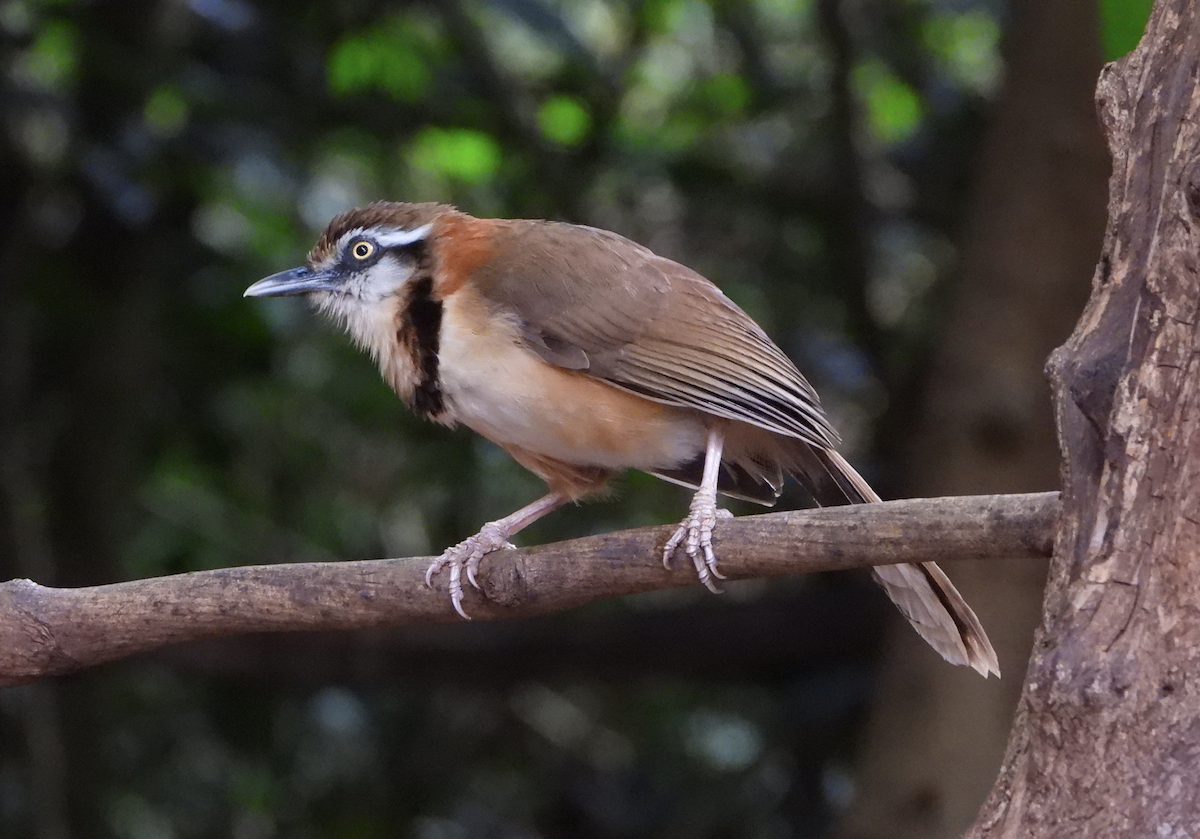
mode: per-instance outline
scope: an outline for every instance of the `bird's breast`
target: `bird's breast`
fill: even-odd
[[[670,469],[692,460],[705,444],[705,427],[699,412],[659,404],[611,386],[585,373],[555,367],[526,347],[514,320],[498,316],[467,286],[444,299],[439,346],[439,385],[445,401],[445,419],[460,422],[502,446],[513,446],[567,463],[618,470],[632,468],[647,470]]]

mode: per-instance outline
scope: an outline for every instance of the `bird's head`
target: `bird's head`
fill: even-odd
[[[346,322],[351,322],[369,310],[384,306],[389,299],[396,298],[415,275],[432,270],[430,242],[437,220],[444,215],[456,211],[446,205],[379,202],[339,214],[331,221],[301,267],[280,272],[254,283],[243,294],[248,297],[306,295],[314,305]]]

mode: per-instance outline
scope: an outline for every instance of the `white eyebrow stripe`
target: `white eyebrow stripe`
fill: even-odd
[[[430,223],[415,229],[394,229],[389,232],[381,232],[374,237],[377,244],[383,249],[407,245],[426,238],[434,225]]]

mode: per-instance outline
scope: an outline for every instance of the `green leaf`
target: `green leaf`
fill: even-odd
[[[705,80],[701,85],[702,93],[720,118],[728,118],[741,115],[749,105],[751,93],[747,82],[740,76],[728,73],[723,73]]]
[[[336,95],[348,95],[376,90],[402,102],[415,102],[425,94],[432,82],[431,58],[422,33],[406,19],[394,17],[376,26],[342,39],[334,47],[327,60],[327,74],[330,90]]]
[[[918,128],[923,115],[920,97],[914,89],[894,75],[881,61],[870,61],[855,68],[852,80],[856,91],[865,108],[868,128],[876,139],[884,143],[895,143],[909,138]]]
[[[982,10],[973,10],[968,12],[935,14],[924,24],[922,33],[924,45],[937,59],[946,74],[958,85],[982,95],[992,93],[998,85],[1002,74],[1002,63],[999,52],[1000,27],[995,19]]]
[[[48,20],[41,27],[32,45],[17,61],[17,72],[33,82],[39,87],[46,90],[61,89],[74,81],[78,63],[78,51],[79,33],[75,26],[63,20]]]
[[[187,122],[189,111],[189,105],[178,89],[172,86],[164,85],[155,89],[148,98],[143,110],[143,118],[148,128],[155,134],[161,137],[169,137],[178,134]]]
[[[420,130],[413,139],[409,151],[409,158],[412,165],[433,174],[456,180],[472,185],[484,183],[493,177],[499,168],[502,158],[501,148],[491,136],[483,132],[471,129],[430,127]]]
[[[592,117],[584,102],[576,97],[561,95],[548,98],[539,108],[537,118],[542,134],[551,142],[564,146],[577,146],[586,139],[592,129]]]
[[[1146,27],[1153,4],[1153,0],[1100,0],[1101,38],[1106,61],[1113,61],[1125,55],[1136,47]]]

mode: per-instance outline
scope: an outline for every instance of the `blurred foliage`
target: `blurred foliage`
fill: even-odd
[[[907,84],[889,72],[883,62],[873,61],[864,63],[855,68],[854,75],[855,89],[863,105],[868,129],[873,138],[882,143],[893,143],[909,139],[919,127],[922,119],[921,102],[915,90]]]
[[[559,95],[548,98],[538,109],[538,123],[545,138],[554,143],[566,146],[576,146],[585,140],[592,127],[592,120],[585,103],[576,97]]]
[[[403,16],[394,16],[382,23],[345,37],[334,46],[327,59],[329,89],[335,95],[378,91],[400,102],[418,102],[433,82],[432,64],[436,61],[440,45],[435,32],[421,26],[419,21]]]
[[[1101,38],[1105,59],[1112,62],[1133,50],[1141,39],[1153,5],[1153,0],[1100,0]]]
[[[2,0],[0,14],[4,131],[0,141],[0,362],[0,510],[0,574],[74,585],[254,562],[428,554],[537,496],[540,484],[487,442],[409,417],[366,359],[295,300],[244,301],[241,290],[263,275],[298,263],[333,213],[378,198],[450,201],[475,214],[557,218],[614,229],[705,272],[763,324],[812,378],[853,454],[887,487],[887,453],[871,454],[872,429],[916,378],[935,327],[981,115],[1000,81],[1005,7],[996,0],[901,0],[846,4],[825,0],[445,0],[379,2]],[[265,677],[217,679],[129,664],[61,682],[57,719],[37,689],[0,691],[0,836],[45,835],[47,783],[65,788],[74,836],[150,837],[817,836],[853,790],[844,762],[870,682],[861,665],[796,669],[753,684],[710,685],[672,676],[617,685],[564,675],[508,687],[395,679],[383,686],[280,687]],[[528,531],[529,542],[675,519],[685,510],[685,492],[642,475],[627,476],[614,499],[564,511]],[[62,737],[62,759],[35,746],[39,730]],[[1120,9],[1147,4],[1106,2],[1106,34]]]

